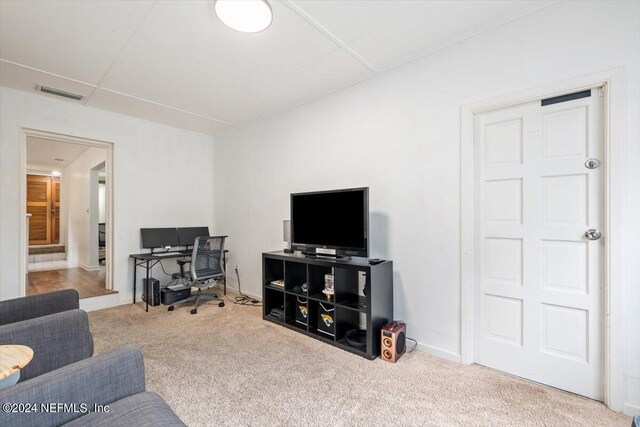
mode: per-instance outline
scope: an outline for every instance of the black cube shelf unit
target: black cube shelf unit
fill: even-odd
[[[371,360],[380,355],[380,328],[393,319],[393,261],[384,261],[371,266],[367,258],[352,258],[346,261],[308,257],[296,252],[291,254],[280,251],[263,253],[263,319],[278,324]],[[354,329],[362,329],[366,324],[366,348],[355,347],[348,344],[345,338],[347,331]],[[325,310],[330,310],[333,315],[332,336],[323,331],[319,324],[322,320],[321,314]],[[335,295],[329,300],[322,292],[324,285],[324,275],[334,273],[334,285]],[[284,310],[284,321],[270,314],[275,307]],[[307,282],[308,288],[306,292],[299,292],[293,289]],[[304,320],[300,315],[300,307],[306,308],[308,316]],[[270,282],[283,279],[284,287],[275,286]],[[366,288],[366,297],[361,291]],[[298,322],[295,318],[298,310]]]

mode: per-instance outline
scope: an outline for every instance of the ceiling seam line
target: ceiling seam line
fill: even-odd
[[[81,84],[95,88],[97,87],[95,84],[89,83],[79,80],[53,73],[19,63],[3,59],[0,59],[0,62],[13,65],[18,67],[27,69],[49,75],[54,77]]]
[[[142,98],[136,96],[105,88],[100,88],[104,91],[112,93],[129,98],[144,102],[150,104],[166,108],[195,117],[234,127],[238,127],[240,125],[213,118],[203,115],[191,112],[175,107]]]
[[[282,0],[282,3],[299,16],[330,40],[348,53],[355,59],[368,69],[374,73],[378,72],[378,69],[357,53],[338,37],[311,16],[301,9],[290,0]]]
[[[493,22],[491,22],[476,29],[448,39],[431,48],[399,61],[395,62],[390,65],[379,70],[380,74],[399,68],[410,63],[439,52],[440,51],[464,42],[470,39],[491,31],[502,26],[538,12],[556,4],[562,0],[551,0],[541,4],[533,6],[522,11],[511,14]]]
[[[102,77],[98,82],[94,89],[83,104],[86,105],[94,95],[97,89],[103,89],[102,85],[113,69],[120,61],[121,59],[128,50],[137,36],[141,33],[142,29],[148,25],[152,19],[156,16],[163,5],[163,1],[157,0],[146,15],[138,25],[123,47]]]
[[[225,130],[215,135],[216,137],[237,132],[248,127],[264,121],[270,118],[298,108],[358,85],[407,65],[412,62],[416,61],[434,54],[442,50],[463,42],[469,39],[480,35],[517,20],[536,13],[560,2],[560,0],[551,0],[547,3],[542,5],[537,5],[519,13],[515,13],[497,21],[497,24],[485,26],[478,30],[461,39],[456,39],[449,42],[428,50],[423,53],[415,55],[409,59],[381,69],[363,79],[354,82],[347,85],[324,94],[296,104],[273,113],[268,114],[257,119],[241,124],[234,128]],[[292,0],[282,0],[282,3],[287,3]],[[345,45],[344,49],[349,47]]]

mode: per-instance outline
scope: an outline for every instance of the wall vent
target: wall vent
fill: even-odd
[[[75,100],[80,100],[84,97],[83,96],[78,94],[73,93],[62,90],[44,86],[38,84],[37,89],[42,92],[67,98]]]

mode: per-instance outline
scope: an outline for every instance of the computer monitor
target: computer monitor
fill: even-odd
[[[98,232],[98,245],[101,249],[102,248],[106,246],[106,224],[104,223],[99,223]]]
[[[189,227],[177,228],[178,240],[180,246],[193,246],[196,238],[201,237],[210,236],[208,227],[204,226],[200,227]]]
[[[141,235],[142,247],[150,249],[180,246],[180,245],[176,228],[141,228]]]

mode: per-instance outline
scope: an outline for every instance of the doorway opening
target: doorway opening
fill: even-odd
[[[111,193],[110,176],[112,153],[112,144],[34,131],[25,131],[24,146],[24,188],[23,192],[26,224],[24,228],[26,248],[24,252],[26,269],[24,289],[24,295],[33,295],[71,288],[76,289],[82,299],[114,293],[111,281],[110,244]]]

